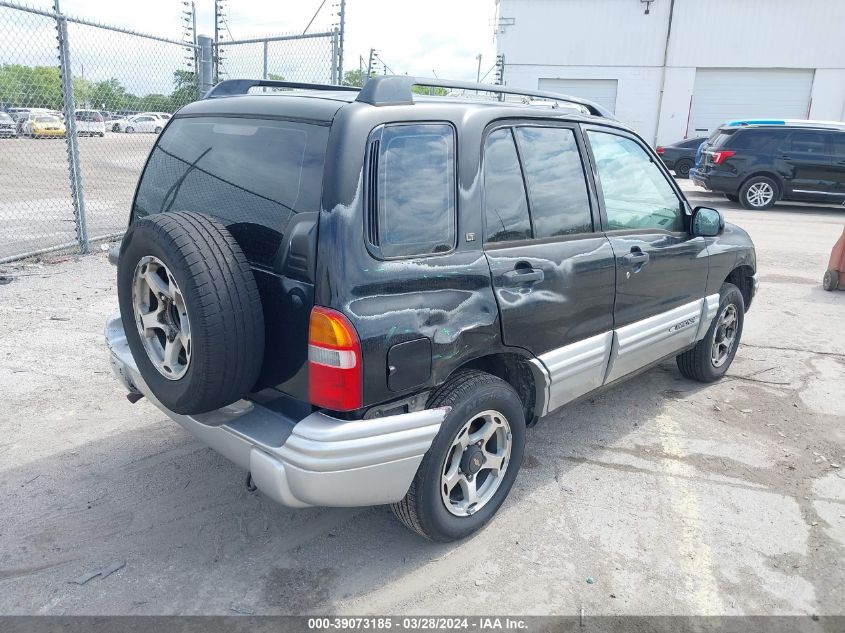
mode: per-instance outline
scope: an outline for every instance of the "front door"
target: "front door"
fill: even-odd
[[[586,125],[602,210],[602,222],[616,258],[616,297],[614,311],[615,339],[605,382],[609,382],[691,345],[695,340],[702,315],[703,300],[708,274],[708,258],[704,238],[691,236],[686,204],[665,169],[635,136],[613,129]]]
[[[582,160],[585,151],[576,125],[535,122],[494,127],[486,133],[483,158],[485,223],[485,249],[500,313],[503,340],[507,345],[524,348],[538,357],[550,375],[549,411],[602,384],[611,347],[615,272],[613,253],[608,239],[594,228],[595,197],[588,184]]]

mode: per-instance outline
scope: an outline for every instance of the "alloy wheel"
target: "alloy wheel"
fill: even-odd
[[[750,205],[757,207],[761,207],[765,206],[771,202],[774,196],[774,191],[771,185],[766,182],[758,182],[751,185],[747,190],[746,197]]]
[[[170,380],[177,380],[183,377],[188,369],[191,358],[191,338],[190,323],[184,298],[173,276],[162,261],[152,256],[144,256],[138,263],[134,273],[132,291],[133,312],[143,346],[152,364],[162,375]]]
[[[736,342],[737,334],[738,320],[737,307],[733,304],[728,304],[721,313],[717,322],[711,353],[711,361],[714,367],[721,367],[728,360]]]
[[[463,425],[455,437],[444,461],[441,472],[441,498],[447,510],[455,516],[469,516],[484,507],[492,498],[500,487],[509,464],[512,444],[512,436],[509,422],[503,414],[494,410],[488,410],[475,415]]]

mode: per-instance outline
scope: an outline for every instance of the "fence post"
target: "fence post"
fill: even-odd
[[[199,35],[197,39],[199,47],[199,75],[198,73],[200,99],[212,88],[212,79],[213,53],[212,49],[213,43],[213,39],[204,35]]]
[[[264,39],[263,46],[263,79],[266,80],[269,78],[268,75],[268,41]]]
[[[337,73],[339,80],[338,84],[343,82],[343,61],[345,41],[345,0],[340,0],[339,7],[339,39],[337,63],[338,69]]]
[[[331,39],[332,52],[331,55],[332,62],[331,60],[330,84],[336,85],[340,82],[337,81],[338,65],[338,30],[334,29]]]
[[[72,71],[67,30],[67,22],[60,10],[59,0],[54,0],[54,11],[56,15],[56,23],[59,54],[61,88],[66,131],[66,143],[69,166],[70,185],[74,215],[76,235],[80,252],[84,254],[89,252],[89,241],[83,187],[83,183],[78,146],[79,138],[77,134],[75,118],[75,106]]]

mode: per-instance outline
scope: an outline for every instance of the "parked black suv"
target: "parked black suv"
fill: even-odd
[[[575,98],[490,86],[399,77],[377,77],[360,89],[304,85],[284,82],[236,80],[220,83],[202,100],[180,109],[158,138],[140,179],[126,236],[111,258],[118,267],[119,312],[105,326],[113,367],[134,401],[143,394],[179,424],[250,472],[249,482],[288,506],[390,504],[406,526],[434,540],[452,540],[469,534],[487,522],[506,498],[522,461],[527,425],[576,398],[675,356],[682,375],[706,382],[722,377],[737,352],[745,315],[756,288],[755,250],[745,231],[727,224],[714,208],[692,209],[657,156],[638,136],[615,121],[599,106]],[[414,96],[413,85],[498,92],[499,100]],[[504,102],[509,93],[555,100],[566,108]],[[247,95],[255,87],[286,90]]]
[[[845,203],[845,124],[828,124],[808,121],[800,123],[770,124],[752,124],[740,126],[722,126],[708,142],[699,165],[691,173],[692,182],[711,190],[722,192],[731,201],[738,201],[747,209],[758,210],[770,208],[779,200],[837,203]]]

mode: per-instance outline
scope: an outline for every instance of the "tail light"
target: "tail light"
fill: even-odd
[[[735,155],[736,152],[731,150],[723,150],[719,151],[712,152],[712,160],[715,165],[719,165],[729,158]]]
[[[360,408],[362,404],[362,363],[359,340],[356,332],[349,320],[340,312],[315,305],[310,314],[308,355],[309,369],[309,399],[313,405],[337,411],[348,411]]]
[[[656,149],[656,153],[659,155],[663,155],[665,152],[665,148],[662,146],[658,146]]]

